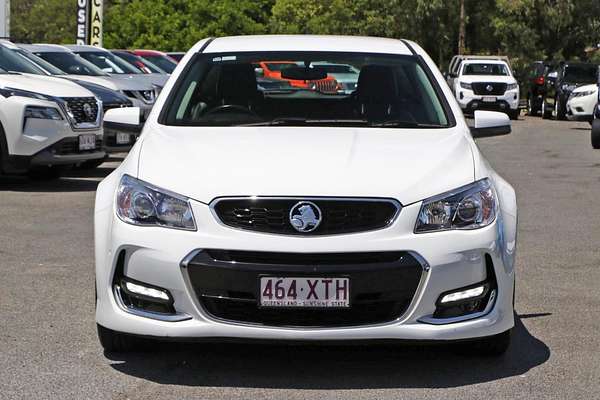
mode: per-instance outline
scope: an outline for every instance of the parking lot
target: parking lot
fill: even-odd
[[[191,398],[238,399],[305,398],[376,399],[427,398],[495,399],[522,398],[596,399],[600,390],[600,289],[600,251],[597,243],[600,236],[600,151],[591,150],[588,123],[545,121],[538,118],[523,117],[513,124],[513,135],[479,140],[480,146],[495,169],[516,188],[519,202],[519,251],[517,265],[516,336],[507,355],[501,361],[456,355],[451,348],[410,346],[344,347],[220,344],[163,344],[149,352],[126,355],[104,355],[96,337],[94,312],[93,215],[94,192],[98,182],[118,165],[124,155],[115,156],[93,172],[73,172],[60,180],[40,182],[19,178],[0,179],[0,399],[133,399],[144,398],[167,399]]]

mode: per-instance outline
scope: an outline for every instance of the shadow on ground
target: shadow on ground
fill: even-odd
[[[54,178],[32,179],[26,176],[12,176],[0,177],[0,191],[31,192],[51,192],[49,193],[95,191],[100,181],[114,170],[114,168],[104,167],[98,167],[98,168],[86,170],[79,170],[75,169],[66,171],[62,173],[60,178]]]
[[[456,346],[308,346],[221,344],[191,344],[175,343],[159,344],[151,353],[119,354],[107,354],[113,368],[125,374],[162,384],[182,385],[186,386],[305,389],[365,389],[388,388],[449,388],[485,382],[523,374],[547,361],[551,350],[541,341],[530,334],[522,323],[521,318],[544,317],[551,314],[530,314],[516,317],[512,344],[506,355],[499,359],[457,355]]]

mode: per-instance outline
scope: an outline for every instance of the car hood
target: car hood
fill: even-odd
[[[505,83],[516,83],[515,77],[507,76],[483,75],[464,75],[459,78],[460,82],[470,83],[479,82]]]
[[[205,203],[222,196],[343,196],[395,198],[406,205],[472,182],[474,178],[473,156],[469,140],[460,128],[444,129],[402,129],[299,127],[169,127],[152,125],[144,132],[138,167],[138,179]]]
[[[123,90],[149,90],[153,89],[154,80],[157,79],[148,74],[112,74],[110,77],[115,80],[117,84],[129,86],[127,88],[123,88]]]
[[[120,75],[100,76],[78,75],[68,75],[67,77],[72,79],[89,82],[103,86],[113,90],[119,91],[130,90],[128,91],[150,90],[153,88],[151,83],[146,80],[140,80],[133,78],[128,78],[132,75],[126,75],[118,76]]]
[[[93,97],[92,93],[84,88],[72,82],[59,78],[47,76],[28,74],[2,74],[0,77],[0,87],[6,87],[28,91],[56,97]]]

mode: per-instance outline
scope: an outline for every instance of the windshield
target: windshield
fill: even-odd
[[[126,61],[130,64],[141,70],[144,67],[152,73],[165,74],[165,71],[162,70],[157,66],[150,61],[144,60],[140,57],[134,54],[126,52],[115,52],[116,55]]]
[[[20,49],[22,50],[18,50],[18,54],[26,58],[37,66],[41,68],[47,72],[52,75],[66,75],[66,73],[49,63],[43,59],[27,51]]]
[[[178,90],[172,93],[167,102],[165,118],[168,125],[205,126],[265,125],[302,125],[377,127],[402,127],[419,128],[448,127],[448,118],[438,94],[440,89],[428,77],[426,72],[415,57],[373,54],[330,52],[273,52],[253,53],[199,54],[175,86]],[[358,71],[356,91],[348,92],[325,70],[318,67],[320,63],[337,63],[350,65]],[[263,67],[271,65],[283,66],[277,78],[271,75],[268,80],[281,82],[285,85],[264,85]],[[279,60],[293,60],[282,65]]]
[[[489,75],[504,76],[508,76],[509,74],[507,66],[503,64],[493,63],[470,63],[466,64],[463,70],[463,75]]]
[[[75,75],[100,76],[107,76],[107,74],[92,64],[75,54],[70,52],[34,52],[34,54],[48,62],[68,74]]]
[[[583,83],[588,83],[592,84],[597,82],[598,67],[595,65],[589,64],[591,65],[569,65],[565,67],[564,80],[568,82]]]
[[[23,73],[27,73],[39,75],[49,75],[26,58],[14,50],[9,49],[3,46],[0,46],[0,68],[1,68],[7,71]]]
[[[93,64],[105,72],[112,74],[140,74],[141,71],[124,60],[108,52],[79,52],[79,56],[80,56]]]
[[[140,57],[144,58],[143,59],[155,64],[161,69],[167,73],[170,74],[173,72],[177,65],[177,63],[164,56],[160,55],[145,55]]]

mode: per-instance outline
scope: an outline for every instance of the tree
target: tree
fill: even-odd
[[[25,41],[49,43],[74,43],[76,36],[76,19],[77,5],[76,1],[54,0],[46,0],[42,1],[38,0],[13,0],[11,3],[11,35],[15,41]]]

